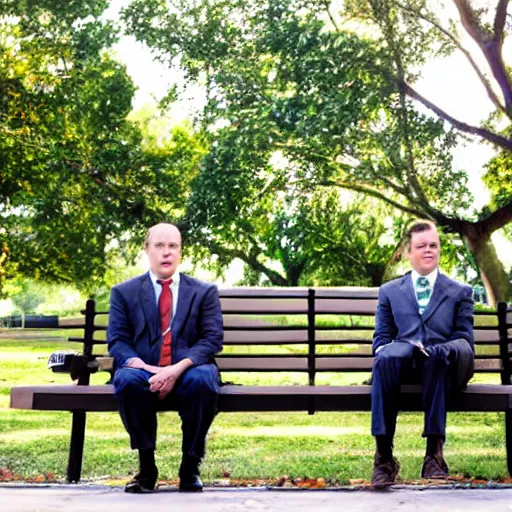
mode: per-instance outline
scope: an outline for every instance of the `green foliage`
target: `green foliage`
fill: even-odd
[[[45,302],[45,294],[40,287],[26,281],[18,281],[16,284],[10,283],[8,288],[4,290],[13,303],[25,313],[34,313],[39,305]]]
[[[181,3],[133,1],[124,14],[130,31],[167,58],[178,59],[190,80],[202,80],[210,98],[203,119],[209,130],[212,148],[193,187],[187,218],[191,238],[219,256],[214,265],[224,266],[237,256],[258,272],[264,271],[273,284],[293,284],[311,282],[340,283],[336,276],[347,275],[344,284],[357,283],[333,255],[342,253],[333,238],[334,250],[305,234],[322,230],[305,223],[304,209],[312,209],[312,191],[318,189],[315,200],[326,211],[335,205],[329,202],[330,187],[342,187],[372,195],[420,216],[442,208],[446,215],[455,215],[467,209],[471,201],[465,172],[452,169],[451,151],[457,141],[454,131],[446,131],[442,122],[417,112],[409,101],[402,102],[398,89],[389,81],[394,57],[381,38],[370,40],[346,30],[334,29],[327,21],[326,5],[292,0],[255,0],[243,4],[231,1]],[[382,255],[391,251],[384,246],[378,257],[370,255],[376,248],[368,241],[380,239],[368,229],[374,226],[373,215],[363,223],[353,210],[345,212],[340,208],[338,221],[346,224],[352,215],[353,225],[360,221],[361,231],[355,245],[367,245],[366,256],[362,248],[351,264],[360,266],[362,282],[378,284],[385,265]],[[305,268],[314,254],[317,266],[315,276]],[[277,272],[270,262],[277,261],[285,276]],[[410,47],[410,62],[418,52]],[[253,273],[248,282],[259,281]]]
[[[85,301],[84,296],[80,294],[76,288],[69,286],[37,282],[33,280],[22,278],[17,278],[8,281],[3,290],[4,294],[25,314],[56,314],[62,317],[74,315],[78,314],[83,309]]]
[[[5,246],[8,257],[0,260],[0,278],[24,275],[31,278],[73,283],[90,293],[105,284],[105,272],[118,255],[129,261],[138,253],[144,230],[160,218],[176,218],[182,215],[190,179],[194,176],[204,146],[188,127],[173,128],[162,143],[149,137],[145,140],[144,123],[127,120],[135,88],[124,67],[110,57],[109,48],[117,39],[117,30],[100,18],[109,2],[97,0],[86,2],[59,2],[55,0],[7,2],[0,11],[0,163],[2,171],[0,182],[0,214],[3,222],[0,231],[0,246]]]
[[[509,203],[512,196],[512,153],[503,151],[498,155],[491,159],[487,166],[487,170],[483,177],[483,181],[491,192],[492,196],[492,206],[497,207],[505,206]]]
[[[372,200],[352,199],[352,203],[345,205],[346,200],[334,189],[310,193],[298,192],[284,184],[280,187],[276,182],[274,168],[268,167],[268,177],[254,178],[252,168],[235,172],[228,161],[222,163],[212,159],[224,156],[214,150],[209,156],[201,173],[193,184],[186,220],[188,242],[194,244],[193,252],[197,258],[208,259],[208,251],[219,256],[210,263],[220,273],[235,257],[243,260],[248,267],[240,284],[262,285],[267,284],[292,286],[325,285],[379,285],[394,248],[380,238],[385,232],[378,207],[373,214],[367,211]]]
[[[263,272],[272,284],[306,283],[341,284],[379,283],[385,266],[384,254],[390,255],[390,247],[376,248],[379,238],[372,229],[379,224],[372,215],[361,222],[362,208],[343,209],[329,188],[342,186],[410,204],[414,198],[453,213],[467,207],[470,196],[465,185],[465,173],[450,172],[450,150],[455,143],[454,133],[444,131],[443,124],[416,112],[410,104],[403,105],[389,83],[391,57],[385,47],[346,31],[331,31],[325,21],[325,5],[299,1],[255,0],[249,3],[227,2],[164,3],[157,0],[149,3],[134,1],[124,13],[130,31],[165,56],[178,59],[191,80],[204,80],[209,99],[204,118],[213,146],[193,187],[187,215],[188,230],[198,256],[206,259],[208,252],[218,256],[213,265],[223,268],[234,258],[241,258],[254,270],[247,282],[258,282],[257,274]],[[319,225],[330,223],[330,235],[335,221],[354,227],[359,224],[342,243],[331,238],[332,247],[307,233],[325,233]],[[416,167],[411,171],[404,130],[406,130]],[[346,257],[349,244],[359,247],[356,256]],[[323,211],[311,221],[306,213],[315,209]]]
[[[205,115],[214,130],[219,121],[228,126],[212,136],[218,145],[229,144],[222,161],[237,157],[239,170],[242,160],[253,168],[253,180],[264,169],[273,153],[278,151],[293,164],[280,175],[281,179],[299,181],[306,189],[327,183],[338,186],[359,187],[383,197],[396,198],[398,204],[437,208],[442,207],[450,214],[466,209],[470,200],[465,172],[452,170],[450,151],[457,141],[453,132],[445,132],[443,123],[417,112],[409,102],[402,103],[395,84],[390,82],[390,71],[393,67],[393,56],[382,40],[370,41],[345,30],[333,30],[326,21],[326,5],[293,0],[256,0],[243,4],[228,1],[198,2],[186,5],[170,2],[168,8],[157,0],[150,4],[135,0],[124,14],[131,32],[165,55],[178,58],[190,78],[204,77],[210,100]],[[242,176],[241,191],[248,179]]]
[[[0,184],[0,209],[4,219],[2,237],[8,246],[12,270],[37,278],[43,277],[80,283],[84,280],[101,276],[105,268],[105,246],[114,226],[119,224],[121,211],[130,211],[126,204],[119,208],[120,197],[115,191],[116,181],[124,181],[127,169],[131,164],[130,147],[138,144],[138,133],[124,120],[130,109],[134,88],[123,67],[111,59],[103,50],[115,41],[115,30],[98,19],[106,2],[68,3],[65,9],[58,9],[59,2],[23,2],[7,6],[12,9],[0,19],[0,43],[3,57],[0,61],[0,91],[3,107],[0,111],[0,128],[4,135],[0,140],[0,158],[3,174]]]

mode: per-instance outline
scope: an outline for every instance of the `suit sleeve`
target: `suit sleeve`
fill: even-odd
[[[379,295],[375,321],[375,329],[373,337],[373,355],[375,356],[378,349],[383,346],[392,342],[397,334],[398,330],[395,323],[391,308],[391,305],[387,294],[385,288],[381,287],[379,290]]]
[[[109,317],[107,332],[108,349],[110,354],[114,357],[117,368],[125,365],[128,359],[135,357],[139,357],[133,346],[133,341],[134,335],[132,326],[129,320],[127,304],[121,292],[114,286],[111,291]]]
[[[463,286],[459,299],[456,306],[454,321],[454,329],[449,341],[457,339],[465,339],[471,346],[474,352],[474,336],[473,332],[474,318],[474,302],[472,298],[472,289],[468,286]]]
[[[223,336],[223,320],[220,300],[217,287],[212,284],[206,291],[200,306],[200,323],[198,331],[198,338],[190,350],[188,356],[196,366],[210,362],[216,354],[222,350]]]

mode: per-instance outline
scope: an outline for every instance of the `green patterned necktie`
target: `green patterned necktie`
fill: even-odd
[[[431,291],[430,285],[428,279],[424,277],[418,277],[416,284],[416,292],[418,301],[419,309],[419,313],[421,316],[424,312],[429,302]]]

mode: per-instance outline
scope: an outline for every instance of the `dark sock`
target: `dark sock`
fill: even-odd
[[[140,474],[146,476],[151,476],[155,474],[157,470],[155,462],[154,451],[153,449],[144,449],[139,451]]]
[[[383,458],[388,459],[392,459],[392,450],[393,446],[392,439],[386,435],[376,436],[376,443],[378,452]]]
[[[426,455],[430,456],[434,456],[440,443],[442,447],[442,443],[444,440],[442,436],[427,436],[427,438]]]

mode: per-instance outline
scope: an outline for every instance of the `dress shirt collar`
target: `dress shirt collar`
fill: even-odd
[[[172,283],[171,288],[174,288],[179,285],[180,275],[179,271],[177,270],[176,270],[172,277]],[[158,278],[150,269],[149,271],[149,275],[153,285],[156,289],[157,286],[161,287],[160,286],[158,282],[157,284]]]
[[[431,291],[434,287],[437,277],[439,273],[439,269],[435,268],[432,272],[426,275],[422,276],[415,270],[413,269],[411,273],[413,288],[416,289],[416,283],[418,278],[421,277],[425,277],[429,282],[429,283]]]

